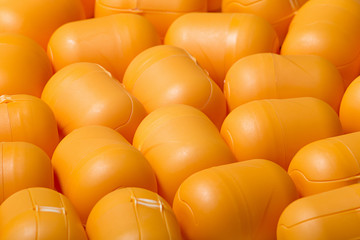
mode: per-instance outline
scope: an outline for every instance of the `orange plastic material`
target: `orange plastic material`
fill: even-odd
[[[0,0],[0,33],[9,32],[22,34],[31,38],[37,42],[45,49],[46,49],[49,38],[56,29],[67,22],[79,20],[85,18],[84,10],[80,0],[17,0]]]
[[[54,168],[56,180],[58,181],[61,191],[71,200],[78,212],[84,224],[92,208],[98,200],[110,192],[121,187],[141,187],[156,192],[157,188],[155,175],[150,165],[141,153],[127,142],[119,133],[109,128],[102,126],[88,126],[73,131],[60,142],[53,155],[52,162]]]
[[[289,205],[282,214],[279,220],[277,232],[277,240],[329,240],[352,239],[360,239],[360,230],[359,226],[360,222],[360,184],[354,184],[345,187],[299,199]]]
[[[25,142],[0,142],[0,164],[1,168],[0,173],[0,203],[17,191],[30,187],[40,187],[53,188],[54,186],[53,171],[50,159],[42,149],[33,144]]]
[[[336,136],[342,134],[342,128],[337,114],[330,106],[321,100],[309,97],[301,98],[261,100],[257,100],[241,105],[231,112],[226,118],[221,129],[221,133],[235,155],[238,161],[260,158],[267,159],[276,162],[286,170],[291,160],[297,151],[308,143],[325,138]]]
[[[222,0],[207,0],[207,8],[208,12],[217,12],[221,11]]]
[[[360,2],[357,0],[311,0],[306,3],[297,13],[290,26],[288,34],[282,46],[281,53],[285,55],[306,55],[311,54],[323,56],[332,62],[338,68],[344,79],[345,85],[348,86],[360,73],[360,31]]]
[[[287,173],[279,166],[267,160],[256,159],[243,162],[219,166],[204,170],[194,174],[185,180],[181,185],[175,197],[173,207],[174,211],[179,222],[185,239],[194,240],[242,239],[247,240],[259,239],[266,240],[276,239],[276,232],[277,222],[284,208],[298,197],[295,187]]]
[[[134,138],[133,145],[142,152],[153,168],[157,177],[158,183],[158,192],[163,197],[171,204],[177,190],[180,185],[187,177],[196,172],[210,167],[234,162],[236,161],[229,148],[221,137],[215,125],[199,110],[191,106],[178,104],[160,108],[149,114],[141,123],[135,133]]]
[[[69,134],[73,130],[83,126],[92,125],[103,125],[114,129],[123,135],[127,140],[131,142],[135,131],[142,119],[146,116],[146,112],[143,106],[137,99],[127,92],[119,81],[111,77],[111,74],[99,65],[94,63],[75,63],[65,67],[53,75],[45,87],[42,94],[42,98],[50,107],[53,111],[57,120],[62,136]]]
[[[38,98],[30,95],[17,95],[0,95],[0,142],[7,142],[22,141],[35,144],[47,153],[50,158],[59,141],[59,139],[56,122],[53,112],[51,110],[45,102]]]
[[[173,46],[165,45],[161,45],[147,49],[134,58],[127,69],[124,76],[123,83],[126,89],[142,102],[146,110],[150,112],[160,107],[176,103],[189,105],[197,108],[202,111],[220,128],[223,121],[226,116],[226,103],[225,98],[221,90],[214,81],[210,79],[208,75],[194,60],[185,50]]]
[[[241,58],[252,54],[264,52],[277,52],[279,48],[279,42],[276,32],[268,22],[260,17],[250,14],[232,13],[190,13],[182,16],[173,22],[168,31],[165,38],[165,44],[178,46],[187,50],[191,55],[195,57],[199,64],[209,72],[211,78],[222,88],[226,73],[233,63]]]
[[[157,0],[97,0],[95,7],[95,17],[101,17],[114,14],[121,13],[135,13],[143,16],[149,20],[155,27],[161,38],[163,38],[172,22],[184,14],[190,12],[207,12],[207,0],[170,0],[172,1]]]
[[[305,97],[313,97],[318,98],[328,103],[338,113],[339,107],[344,91],[344,84],[340,74],[334,65],[324,58],[317,56],[299,56],[284,56],[268,53],[261,53],[242,58],[229,69],[225,79],[224,92],[230,111],[240,105],[253,100],[263,99]]]
[[[42,91],[46,83],[53,74],[51,63],[45,51],[33,40],[19,34],[0,34],[0,80],[1,78],[0,87],[0,94],[28,94],[40,97]]]
[[[170,206],[165,200],[155,193],[141,188],[121,188],[110,193],[97,202],[90,214],[86,226],[86,230],[90,239],[93,240],[116,239],[133,239],[150,240],[161,239],[182,240],[179,226],[173,211]]]
[[[360,176],[360,167],[359,163],[360,155],[360,132],[354,133],[321,140],[308,144],[297,152],[290,164],[288,171],[301,195],[306,196],[330,190],[359,182]]]
[[[12,239],[31,240],[35,239],[40,240],[46,240],[50,239],[55,240],[61,240],[65,239],[72,240],[86,240],[87,238],[86,233],[75,210],[68,199],[61,194],[53,190],[45,188],[28,188],[20,191],[14,194],[4,201],[0,208],[0,239]]]
[[[289,26],[291,21],[296,13],[307,0],[222,0],[222,12],[229,12],[252,13],[264,18],[272,24],[278,35],[281,43],[283,41],[288,31]]]
[[[84,8],[86,17],[89,18],[94,17],[94,12],[95,4],[96,0],[82,0],[82,1]]]
[[[128,65],[135,56],[147,48],[160,44],[160,39],[155,29],[149,21],[143,17],[135,14],[129,14],[123,13],[99,18],[95,18],[69,23],[64,25],[57,29],[50,39],[48,47],[48,53],[55,69],[57,71],[67,65],[78,62],[89,62],[98,63],[109,71],[120,81],[122,81],[123,75]]]

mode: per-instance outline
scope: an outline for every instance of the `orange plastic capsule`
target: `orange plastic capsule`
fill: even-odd
[[[48,53],[56,71],[72,63],[81,62],[89,62],[98,63],[109,71],[120,81],[122,81],[123,75],[128,65],[135,56],[147,48],[160,44],[160,39],[155,29],[149,21],[143,17],[135,14],[129,14],[123,13],[99,18],[95,18],[69,23],[64,25],[57,29],[50,39],[48,47]]]
[[[233,110],[226,118],[221,129],[221,133],[235,155],[238,161],[247,160],[257,158],[264,158],[275,162],[287,170],[289,163],[297,151],[308,143],[325,138],[336,136],[342,134],[342,128],[338,117],[335,111],[327,104],[321,100],[309,97],[302,98],[282,99],[260,100],[253,101],[242,105]]]
[[[277,222],[284,208],[298,197],[295,187],[287,173],[279,166],[270,161],[258,159],[243,162],[230,164],[207,169],[194,174],[185,180],[181,185],[175,196],[173,207],[174,211],[179,222],[185,239],[192,240],[242,239],[246,240],[261,239],[276,239],[276,232]]]
[[[196,58],[200,65],[209,72],[211,78],[222,88],[226,73],[233,63],[241,58],[252,54],[264,52],[277,52],[279,48],[279,42],[276,32],[268,22],[260,17],[250,14],[246,14],[236,13],[232,14],[228,13],[190,13],[182,16],[175,20],[168,30],[165,39],[165,44],[178,46],[185,49]]]
[[[344,84],[341,75],[333,64],[324,58],[315,55],[311,56],[284,56],[268,53],[261,53],[242,58],[231,67],[226,75],[224,87],[224,92],[230,111],[240,105],[253,100],[264,99],[283,98],[306,97],[313,97],[318,98],[328,103],[338,113],[339,107],[344,91]]]
[[[86,230],[88,235],[91,240],[117,239],[135,239],[148,240],[161,239],[182,240],[179,226],[173,211],[170,206],[165,200],[155,193],[141,188],[123,188],[114,191],[108,194],[98,201],[90,213],[86,226]]]
[[[143,16],[149,20],[155,27],[162,39],[164,37],[169,27],[173,21],[182,15],[189,12],[206,12],[207,8],[207,0],[174,0],[170,1],[158,0],[145,0],[139,1],[117,0],[97,0],[95,7],[95,17],[101,17],[114,14],[121,13],[135,13]]]
[[[56,29],[65,23],[78,20],[85,18],[84,10],[80,0],[57,0],[53,1],[45,0],[13,0],[9,1],[5,0],[0,0],[0,32],[5,33],[3,32],[20,33],[33,39],[45,49],[47,46],[49,38]]]
[[[296,200],[287,207],[282,214],[279,220],[277,231],[277,240],[328,240],[351,239],[360,239],[360,219],[359,215],[360,207],[360,184],[354,184],[352,185],[306,197]]]
[[[208,75],[192,58],[185,50],[173,46],[165,45],[150,48],[144,51],[134,58],[127,69],[124,76],[123,83],[126,89],[141,101],[148,113],[160,107],[176,103],[185,104],[196,107],[202,111],[214,122],[216,126],[220,127],[226,115],[226,103],[225,98],[221,90],[214,81],[210,79]]]
[[[171,204],[177,189],[180,185],[187,177],[196,172],[210,167],[234,162],[235,160],[229,148],[221,137],[215,125],[200,111],[193,107],[179,104],[160,108],[149,114],[141,123],[135,133],[133,142],[134,146],[142,152],[153,168],[157,177],[158,182],[159,194],[163,197]]]
[[[127,142],[120,134],[109,128],[102,126],[87,126],[75,130],[64,138],[59,144],[54,153],[52,160],[56,179],[62,192],[67,196],[74,205],[84,224],[85,223],[89,213],[97,201],[110,192],[121,187],[139,187],[148,189],[156,192],[157,188],[155,175],[150,165],[141,153]]]
[[[40,240],[46,240],[50,239],[55,240],[61,240],[65,239],[72,240],[86,240],[87,238],[86,233],[75,210],[69,200],[61,194],[53,190],[45,188],[28,188],[20,191],[14,194],[4,201],[0,207],[0,239],[12,239],[31,240],[35,239]]]
[[[29,95],[17,95],[0,95],[0,142],[7,142],[22,141],[35,144],[47,153],[50,158],[59,141],[59,138],[57,128],[57,124],[53,113],[47,104],[39,98]]]
[[[360,27],[360,2],[356,0],[312,0],[304,4],[302,8],[298,11],[291,24],[287,35],[280,52],[285,55],[317,55],[325,57],[333,63],[339,70],[343,77],[346,87],[360,74],[360,44],[360,32],[358,31]]]
[[[53,111],[56,118],[62,135],[66,135],[75,129],[83,126],[92,125],[103,125],[114,129],[120,133],[131,142],[134,133],[138,125],[146,115],[146,111],[142,105],[137,99],[127,92],[120,82],[112,77],[106,70],[97,64],[93,63],[75,63],[65,67],[53,75],[45,87],[42,94],[42,98],[50,107]]]

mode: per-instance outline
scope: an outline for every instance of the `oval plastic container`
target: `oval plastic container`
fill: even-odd
[[[360,184],[354,184],[352,185],[325,192],[302,198],[291,203],[283,212],[279,220],[277,232],[277,240],[328,240],[351,239],[360,239],[360,230],[359,226],[360,222]]]
[[[345,85],[348,86],[360,73],[360,45],[358,44],[360,40],[360,33],[358,30],[360,27],[360,2],[356,0],[311,0],[304,4],[302,8],[298,11],[291,24],[287,35],[280,52],[285,55],[318,55],[324,57],[329,60],[338,68],[344,79]]]
[[[75,130],[64,138],[59,144],[54,153],[52,160],[56,178],[60,189],[71,201],[79,214],[84,224],[85,223],[89,213],[97,201],[110,192],[118,188],[127,187],[141,187],[156,192],[157,188],[155,175],[150,165],[142,154],[132,146],[117,132],[109,128],[102,126],[87,126]]]
[[[90,213],[86,226],[86,230],[89,238],[93,240],[116,239],[140,239],[144,240],[163,239],[180,240],[182,239],[178,223],[171,207],[166,201],[157,194],[148,190],[139,188],[122,188],[114,191],[108,194],[98,201]]]
[[[94,63],[75,63],[65,67],[53,75],[45,87],[42,94],[42,98],[50,107],[53,111],[57,120],[61,136],[65,136],[75,129],[83,126],[92,125],[103,125],[114,129],[123,135],[127,140],[131,142],[135,131],[142,119],[146,116],[146,112],[142,104],[136,98],[126,91],[122,84],[111,76],[106,70],[99,65]]]
[[[284,208],[298,197],[295,187],[287,173],[280,166],[270,161],[257,159],[215,167],[198,172],[186,179],[181,185],[175,197],[173,207],[174,211],[182,229],[185,239],[194,240],[240,239],[249,240],[258,239],[267,240],[276,239],[276,232],[277,222]]]
[[[86,240],[87,238],[86,233],[76,212],[69,200],[61,194],[53,190],[45,188],[28,188],[20,191],[14,194],[4,201],[0,207],[0,239],[45,240],[51,239],[56,240],[61,240],[65,239],[72,240]]]
[[[197,108],[206,114],[214,123],[219,129],[227,113],[225,98],[221,90],[214,81],[210,79],[208,75],[193,59],[185,50],[174,46],[162,45],[150,48],[144,51],[134,58],[127,69],[124,76],[123,83],[126,89],[142,102],[148,113],[160,107],[175,104],[185,104]]]
[[[224,92],[230,111],[241,105],[252,100],[267,99],[277,99],[303,97],[314,97],[322,100],[328,103],[338,113],[341,100],[344,93],[344,84],[341,75],[333,64],[324,58],[319,56],[311,55],[303,56],[299,55],[293,56],[284,56],[268,53],[261,53],[245,57],[237,61],[229,70],[225,79]]]
[[[268,22],[262,18],[251,14],[232,13],[188,13],[176,19],[169,28],[164,41],[168,45],[174,45],[185,49],[193,56],[194,56],[200,65],[209,72],[210,76],[222,89],[225,76],[228,70],[235,62],[241,58],[252,54],[264,52],[278,52],[279,46],[279,41],[276,32]]]
[[[193,107],[185,105],[173,105],[165,107],[159,108],[148,115],[141,123],[135,133],[134,138],[133,145],[142,152],[151,165],[157,177],[159,194],[167,200],[171,205],[177,189],[180,185],[187,177],[196,172],[210,167],[235,162],[235,159],[216,127],[201,111]]]
[[[337,114],[330,106],[321,100],[309,97],[302,98],[258,100],[241,105],[234,110],[226,117],[221,129],[221,133],[235,155],[238,161],[247,160],[257,158],[264,158],[275,162],[287,170],[291,160],[299,149],[311,142],[325,138],[336,136],[342,134],[342,128]]]
[[[114,77],[121,81],[126,68],[133,58],[142,51],[150,47],[160,44],[160,39],[155,29],[149,21],[143,17],[135,14],[129,14],[123,13],[99,18],[95,18],[68,23],[58,28],[51,37],[48,47],[48,53],[56,71],[72,63],[81,62],[87,62],[98,63],[112,73]]]

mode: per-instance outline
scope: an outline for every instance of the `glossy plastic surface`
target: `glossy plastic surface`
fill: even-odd
[[[127,69],[124,76],[123,83],[126,89],[142,102],[148,113],[160,107],[178,103],[193,106],[204,112],[214,123],[219,129],[226,115],[226,103],[225,98],[221,90],[214,81],[210,79],[208,75],[194,60],[185,50],[174,46],[162,45],[150,48],[144,51],[134,58]]]
[[[225,76],[228,70],[235,62],[241,58],[252,54],[264,52],[277,52],[279,48],[279,42],[276,32],[268,22],[262,18],[251,14],[246,14],[236,13],[232,14],[228,13],[189,13],[178,18],[170,27],[165,38],[165,44],[178,46],[185,49],[193,56],[194,56],[200,65],[209,72],[210,76],[222,89]]]
[[[180,240],[182,239],[178,223],[171,207],[165,200],[155,193],[141,188],[124,188],[113,191],[104,197],[95,205],[90,214],[86,226],[86,230],[90,239],[94,240],[115,239],[130,239],[153,240],[158,239],[164,240],[168,239],[175,240]]]
[[[76,212],[68,199],[61,194],[53,190],[44,188],[28,188],[20,191],[14,194],[4,201],[0,208],[0,239],[11,239],[31,240],[35,239],[40,240],[62,240],[66,239],[71,240],[86,240],[87,238],[85,231]]]
[[[260,158],[268,159],[277,163],[286,170],[291,160],[297,151],[308,143],[325,138],[336,136],[342,134],[342,128],[338,117],[335,111],[327,104],[321,100],[309,97],[302,98],[258,100],[241,105],[234,110],[226,117],[221,129],[221,133],[235,155],[238,161]]]
[[[344,91],[344,84],[340,74],[334,65],[324,58],[317,56],[284,56],[268,53],[261,53],[242,58],[231,67],[226,75],[224,87],[224,92],[230,111],[240,105],[253,100],[264,99],[277,99],[303,97],[313,97],[318,98],[328,103],[338,113],[340,104]]]
[[[156,192],[157,188],[155,175],[150,165],[142,154],[132,146],[117,132],[109,128],[101,126],[87,126],[73,131],[60,142],[54,153],[52,160],[56,179],[62,192],[71,200],[78,212],[84,224],[92,208],[98,200],[110,192],[118,188],[125,187],[141,187]]]
[[[158,182],[159,194],[163,197],[171,204],[175,194],[180,185],[187,177],[196,172],[210,167],[234,162],[235,159],[226,143],[221,137],[215,125],[200,111],[193,107],[185,105],[172,105],[165,107],[159,108],[148,115],[141,123],[135,133],[133,142],[134,146],[142,152],[153,168],[157,177]]]
[[[285,207],[297,198],[297,192],[290,178],[284,170],[279,166],[267,160],[261,160],[257,159],[210,168],[194,174],[185,180],[181,185],[174,200],[173,209],[178,219],[185,239],[192,240],[242,239],[245,240],[266,240],[276,239],[276,231],[277,221]]]

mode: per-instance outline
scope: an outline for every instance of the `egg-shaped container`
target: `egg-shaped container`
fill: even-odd
[[[85,223],[89,213],[98,200],[110,192],[118,188],[127,187],[141,187],[156,192],[157,188],[155,175],[150,165],[141,153],[126,141],[127,140],[114,130],[103,126],[87,126],[75,130],[64,138],[62,140],[56,149],[52,158],[52,162],[58,187],[61,192],[70,199],[80,216],[81,220]]]
[[[275,162],[287,170],[291,160],[297,151],[304,146],[314,141],[343,134],[342,133],[342,128],[337,114],[330,106],[321,100],[309,97],[302,98],[257,100],[241,105],[231,112],[225,119],[221,129],[221,133],[235,155],[238,161],[248,160],[256,158],[264,158]]]
[[[272,26],[264,19],[253,14],[231,13],[188,13],[175,20],[169,28],[164,40],[165,44],[178,46],[188,51],[191,55],[195,57],[199,64],[201,66],[209,72],[210,76],[222,89],[225,76],[229,68],[238,60],[243,57],[257,53],[268,52],[278,52],[279,46],[279,41],[276,33]]]
[[[157,177],[159,194],[168,202],[172,204],[173,199],[178,188],[183,181],[192,174],[196,172],[211,167],[231,163],[236,161],[230,149],[222,138],[217,128],[209,119],[206,115],[199,110],[191,106],[178,104],[160,108],[149,114],[141,123],[135,133],[134,138],[133,145],[142,152],[151,165]]]
[[[61,240],[65,239],[72,240],[87,240],[86,233],[76,212],[70,201],[63,195],[53,190],[45,188],[29,188],[17,192],[4,201],[0,207],[0,239],[42,240]]]
[[[312,97],[320,99],[326,102],[338,113],[341,100],[344,93],[344,84],[341,75],[334,65],[329,61],[319,56],[311,55],[304,56],[300,55],[286,56],[268,53],[261,53],[245,57],[237,61],[229,70],[225,79],[224,92],[230,111],[239,106],[252,100],[267,99],[278,99],[302,97]]]

